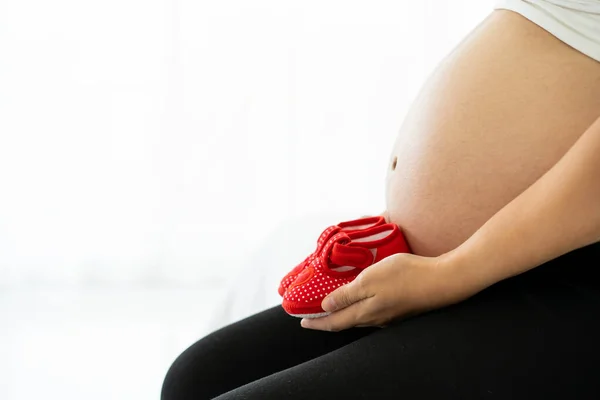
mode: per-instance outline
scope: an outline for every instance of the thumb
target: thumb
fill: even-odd
[[[333,312],[347,307],[365,298],[363,291],[359,283],[360,279],[355,279],[354,281],[335,290],[323,299],[321,306],[325,312]]]

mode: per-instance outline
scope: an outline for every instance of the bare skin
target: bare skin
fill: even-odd
[[[398,135],[389,164],[386,192],[388,219],[402,227],[415,254],[431,256],[438,255],[455,248],[470,236],[495,213],[523,191],[558,161],[600,114],[600,63],[576,51],[526,19],[512,11],[496,10],[450,54],[443,60],[427,82],[407,115]]]
[[[459,302],[502,280],[525,272],[572,250],[600,241],[600,64],[570,48],[523,18],[508,11],[496,11],[444,61],[426,84],[404,123],[394,149],[388,176],[386,217],[403,228],[415,254],[395,254],[366,269],[352,282],[335,290],[322,301],[322,308],[332,314],[321,318],[301,320],[302,326],[309,329],[336,331],[357,326],[383,326],[392,320],[404,318]]]
[[[335,331],[357,326],[384,326],[392,320],[411,316],[459,302],[502,280],[522,273],[572,250],[600,241],[600,118],[598,118],[556,164],[539,179],[492,217],[466,241],[455,249],[439,256],[431,257],[400,253],[386,258],[362,272],[354,281],[335,290],[322,301],[322,308],[332,313],[324,318],[303,319],[301,323],[304,328]]]

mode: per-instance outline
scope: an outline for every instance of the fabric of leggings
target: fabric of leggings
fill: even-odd
[[[297,318],[289,316],[279,307],[272,308],[218,330],[199,340],[180,355],[166,374],[162,391],[162,400],[239,399],[580,399],[600,399],[600,281],[597,270],[600,266],[600,242],[571,252],[522,274],[500,282],[458,304],[390,324],[384,328],[356,328],[338,332],[303,330]]]

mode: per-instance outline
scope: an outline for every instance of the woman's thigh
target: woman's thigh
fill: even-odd
[[[335,334],[304,329],[300,325],[300,320],[286,314],[279,305],[216,331],[195,343],[181,354],[170,368],[163,384],[162,400],[208,399],[255,380],[286,369],[320,356],[354,341],[376,330],[372,328],[353,329]]]
[[[223,395],[218,399],[308,399],[344,398],[349,399],[412,399],[435,398],[469,399],[492,398],[501,399],[600,398],[600,382],[596,375],[600,354],[598,312],[600,308],[600,284],[593,271],[600,258],[596,257],[591,263],[583,262],[585,253],[576,252],[524,274],[497,284],[462,303],[394,324],[321,356],[247,384]]]

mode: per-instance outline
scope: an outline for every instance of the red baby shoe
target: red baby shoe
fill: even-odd
[[[285,292],[282,306],[287,313],[293,316],[303,318],[315,318],[329,315],[321,307],[322,300],[330,293],[339,287],[351,282],[366,268],[393,254],[400,253],[409,253],[410,249],[401,231],[397,225],[389,223],[372,227],[365,230],[355,231],[349,233],[340,231],[330,238],[320,253],[313,257]]]
[[[318,238],[316,250],[289,272],[285,276],[281,281],[278,290],[279,295],[283,297],[286,290],[294,281],[297,277],[316,255],[320,253],[323,247],[330,238],[339,231],[342,231],[347,233],[366,229],[386,223],[384,216],[375,216],[373,217],[367,217],[355,220],[342,222],[337,225],[331,226],[325,229]]]

